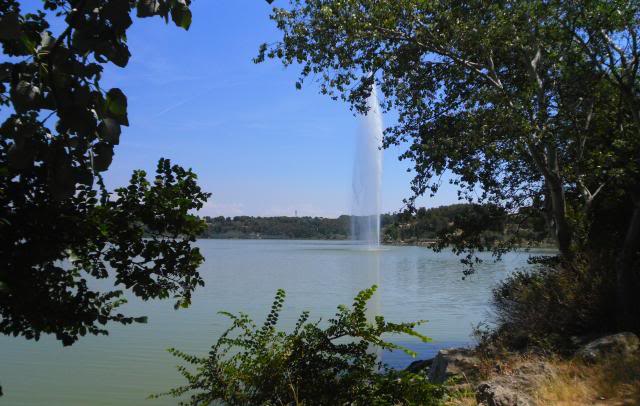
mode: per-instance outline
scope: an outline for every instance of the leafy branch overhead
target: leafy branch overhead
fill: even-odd
[[[412,209],[417,196],[436,194],[446,178],[458,191],[460,199],[496,207],[491,216],[495,222],[527,222],[530,215],[544,218],[550,237],[554,239],[563,264],[569,266],[579,257],[605,258],[615,273],[621,325],[637,325],[632,308],[640,253],[640,31],[638,2],[601,0],[586,2],[560,1],[464,1],[290,0],[285,7],[274,7],[271,17],[281,34],[279,41],[261,45],[256,63],[271,57],[300,70],[297,88],[310,79],[318,83],[322,94],[345,101],[357,112],[367,111],[366,101],[373,85],[380,89],[383,110],[397,113],[397,123],[386,130],[385,145],[407,146],[401,158],[412,162],[414,177],[407,206]],[[497,255],[518,245],[518,239],[496,243],[482,238],[481,215],[442,241],[470,254],[480,249],[493,249]],[[492,228],[494,221],[484,221],[484,225]]]
[[[114,146],[118,145],[122,126],[128,126],[127,99],[123,91],[117,88],[106,90],[99,86],[104,65],[109,62],[124,68],[131,57],[126,41],[126,32],[133,22],[131,15],[135,10],[139,17],[159,16],[168,21],[170,17],[178,26],[188,29],[191,21],[190,2],[184,0],[131,2],[127,0],[102,1],[92,0],[65,1],[59,0],[44,0],[44,9],[33,13],[22,14],[19,2],[13,0],[0,4],[0,40],[5,54],[11,61],[0,64],[0,102],[14,111],[2,126],[3,144],[10,156],[9,165],[10,175],[22,171],[34,170],[41,163],[48,176],[48,188],[55,199],[60,200],[71,196],[75,190],[75,183],[90,184],[95,175],[108,169],[112,159]],[[49,27],[52,13],[66,23],[67,27],[56,37]],[[52,113],[59,119],[54,124],[49,121]]]
[[[25,13],[18,0],[0,2],[0,41],[4,55],[0,68],[0,102],[4,119],[0,127],[0,332],[38,340],[41,334],[53,334],[67,346],[86,334],[107,334],[103,325],[110,321],[123,323],[144,322],[146,318],[125,316],[115,310],[124,302],[122,290],[127,289],[142,299],[174,297],[177,307],[188,306],[193,289],[204,283],[196,270],[204,258],[191,244],[202,230],[203,224],[191,212],[200,208],[209,196],[198,187],[195,174],[161,158],[155,180],[150,182],[143,171],[135,172],[128,187],[108,192],[101,177],[110,167],[124,127],[129,125],[127,96],[120,88],[104,89],[101,85],[103,67],[109,63],[124,68],[132,55],[127,45],[127,32],[135,18],[159,17],[186,30],[192,21],[189,0],[43,0],[41,9]],[[95,291],[86,280],[111,278],[113,290]],[[61,32],[50,29],[54,19]]]

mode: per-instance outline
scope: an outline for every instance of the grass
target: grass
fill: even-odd
[[[553,372],[552,376],[542,380],[536,388],[532,388],[532,396],[537,406],[555,405],[560,406],[582,406],[587,405],[610,406],[635,406],[640,405],[640,354],[633,357],[624,358],[620,357],[611,357],[596,364],[586,364],[580,361],[556,358],[516,357],[499,361],[499,371],[484,376],[485,379],[502,374],[510,374],[512,369],[529,362],[545,362]],[[445,405],[449,406],[469,406],[476,405],[474,391],[461,391],[454,393],[452,397]]]
[[[640,405],[640,356],[626,358],[618,357],[612,357],[593,365],[588,365],[578,361],[557,361],[552,364],[556,372],[555,376],[542,384],[536,392],[538,405],[547,405],[551,404],[563,406],[586,405],[612,405]]]
[[[462,398],[458,398],[452,399],[446,402],[446,406],[476,406],[477,404],[473,395],[469,395],[467,396]]]

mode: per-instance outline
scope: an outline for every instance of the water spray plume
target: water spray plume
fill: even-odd
[[[376,249],[380,246],[381,181],[382,175],[382,153],[383,123],[375,86],[374,86],[367,101],[368,113],[362,118],[362,122],[357,135],[355,164],[354,162],[352,201],[352,238],[359,243],[364,244],[369,248]]]

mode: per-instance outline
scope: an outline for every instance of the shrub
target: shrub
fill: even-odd
[[[492,304],[496,325],[492,331],[481,338],[481,344],[493,343],[503,345],[510,349],[520,350],[529,348],[558,351],[570,351],[584,338],[609,332],[615,330],[614,295],[614,284],[612,272],[606,272],[605,268],[593,259],[589,261],[576,260],[570,267],[551,261],[538,261],[537,267],[532,270],[518,271],[499,284],[494,290]]]
[[[168,351],[197,368],[194,373],[182,365],[177,368],[188,381],[185,385],[151,397],[170,396],[183,399],[183,405],[203,405],[223,403],[230,405],[338,405],[342,404],[365,405],[438,405],[446,392],[443,387],[429,383],[424,376],[390,369],[378,361],[375,349],[412,351],[383,340],[381,335],[402,333],[417,337],[425,342],[430,340],[413,329],[421,322],[395,324],[387,322],[379,315],[372,324],[366,317],[366,304],[376,290],[374,286],[357,294],[351,309],[341,304],[334,318],[330,319],[326,328],[320,327],[320,322],[309,323],[309,312],[303,312],[292,332],[277,331],[276,327],[285,297],[284,291],[278,290],[270,313],[262,326],[257,327],[246,314],[223,313],[233,321],[231,327],[222,334],[206,357],[193,356],[174,349]]]

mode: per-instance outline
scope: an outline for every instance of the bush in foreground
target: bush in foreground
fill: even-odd
[[[529,270],[516,272],[502,282],[494,289],[492,303],[496,325],[494,329],[480,334],[481,346],[489,344],[505,347],[510,350],[544,350],[569,352],[584,339],[616,331],[615,300],[615,285],[614,276],[595,260],[583,261],[577,260],[570,266],[554,263],[554,258],[548,258]]]
[[[303,312],[292,332],[277,331],[276,327],[285,297],[283,290],[277,292],[271,311],[263,325],[259,327],[245,314],[236,315],[225,313],[234,323],[222,335],[206,357],[193,356],[174,349],[168,351],[197,368],[194,373],[182,365],[177,368],[188,381],[185,385],[151,397],[170,396],[183,399],[183,405],[207,405],[219,402],[230,405],[335,405],[342,404],[365,405],[438,405],[446,394],[443,387],[429,383],[424,376],[390,369],[377,360],[376,350],[400,350],[413,355],[411,351],[383,340],[382,334],[408,334],[426,342],[430,340],[413,329],[422,322],[394,324],[386,322],[383,317],[377,316],[372,324],[366,318],[366,304],[376,290],[375,286],[357,294],[351,309],[341,304],[334,318],[330,319],[326,328],[321,327],[320,322],[308,323],[309,313]]]

